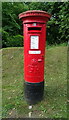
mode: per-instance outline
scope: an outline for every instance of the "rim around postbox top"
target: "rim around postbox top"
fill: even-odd
[[[19,19],[27,17],[36,16],[40,17],[39,16],[45,17],[49,19],[50,19],[51,15],[48,13],[44,11],[38,10],[30,10],[19,14]]]

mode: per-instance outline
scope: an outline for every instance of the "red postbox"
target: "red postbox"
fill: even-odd
[[[25,87],[24,85],[25,89],[25,97],[28,102],[32,104],[33,104],[42,99],[43,98],[44,84],[44,62],[45,50],[46,34],[46,23],[50,18],[50,14],[46,13],[48,12],[37,10],[33,10],[31,11],[27,11],[20,14],[19,15],[19,19],[22,19],[24,28],[24,71]]]

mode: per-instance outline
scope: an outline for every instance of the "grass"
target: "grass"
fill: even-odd
[[[5,118],[5,117],[10,118],[14,118],[21,117],[21,118],[25,117],[29,117],[29,113],[31,110],[32,114],[32,117],[49,118],[67,118],[67,81],[67,46],[63,46],[63,45],[61,46],[56,46],[47,48],[46,52],[45,61],[45,85],[44,94],[44,98],[42,101],[35,105],[33,105],[33,107],[30,111],[28,108],[29,105],[26,102],[24,98],[23,83],[24,83],[23,72],[23,48],[4,48],[2,51],[2,61],[3,65],[2,72],[2,80],[3,96],[2,100],[3,104],[2,109],[2,117]]]

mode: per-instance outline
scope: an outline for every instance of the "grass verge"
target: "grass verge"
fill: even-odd
[[[55,47],[50,47],[46,50],[45,63],[45,78],[44,76],[45,81],[44,98],[42,101],[35,105],[34,104],[32,110],[31,108],[32,116],[32,117],[49,118],[67,118],[67,82],[67,46],[53,46]],[[4,118],[6,117],[11,118],[15,118],[19,117],[23,118],[24,117],[28,117],[28,113],[31,111],[28,108],[29,105],[26,102],[24,98],[23,84],[24,82],[23,73],[23,48],[16,48],[12,47],[14,48],[4,48],[2,51],[2,61],[3,65],[2,72],[2,82],[3,94],[2,102],[3,100],[2,117]]]

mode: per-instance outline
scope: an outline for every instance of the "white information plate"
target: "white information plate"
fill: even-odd
[[[41,53],[40,49],[39,51],[33,51],[29,50],[29,54],[41,54]]]
[[[31,36],[30,50],[31,49],[39,49],[39,36]]]

